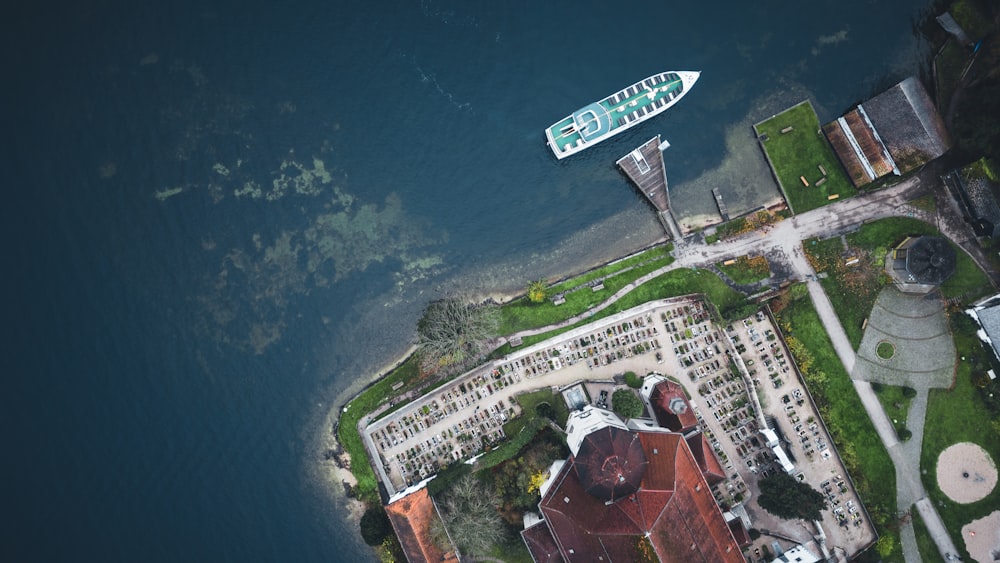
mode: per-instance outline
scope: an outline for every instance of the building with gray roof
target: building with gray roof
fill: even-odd
[[[954,249],[945,238],[937,236],[921,236],[906,239],[890,252],[887,261],[887,271],[901,291],[909,293],[927,293],[942,283],[954,274],[956,265],[956,254]]]
[[[823,131],[855,186],[860,187],[891,173],[901,175],[913,170],[942,155],[950,149],[952,143],[943,121],[928,93],[917,78],[910,77],[860,105],[843,116],[823,126]]]
[[[977,332],[977,336],[987,345],[992,349],[996,357],[1000,360],[1000,293],[986,298],[974,304],[972,308],[965,311],[979,324],[980,328]]]

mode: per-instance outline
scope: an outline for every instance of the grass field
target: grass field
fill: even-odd
[[[912,399],[908,397],[904,394],[904,388],[899,386],[881,385],[876,390],[877,396],[888,417],[892,422],[897,433],[906,428],[907,417],[910,403]]]
[[[960,317],[952,317],[952,328],[958,357],[965,359],[958,362],[954,387],[949,390],[933,389],[930,393],[927,412],[921,462],[923,481],[929,496],[934,502],[945,524],[960,550],[964,552],[964,544],[961,540],[961,527],[971,521],[984,516],[1000,507],[1000,486],[984,499],[970,504],[959,504],[952,501],[939,490],[936,480],[936,464],[940,453],[950,445],[960,442],[973,442],[984,448],[996,462],[1000,461],[1000,425],[990,424],[991,412],[984,403],[981,395],[972,382],[972,373],[990,368],[989,353],[984,350],[975,334],[971,319]],[[971,560],[967,553],[963,553],[964,560]]]
[[[761,144],[782,187],[791,209],[798,214],[830,203],[829,196],[836,195],[841,199],[852,197],[856,192],[829,143],[820,130],[820,123],[810,103],[803,102],[753,127],[758,136],[767,136]],[[826,170],[826,182],[819,186],[815,184],[824,177],[818,166]],[[804,177],[810,186],[804,186],[799,177]]]
[[[572,329],[653,300],[702,292],[723,314],[729,310],[745,305],[747,302],[744,296],[727,286],[717,275],[707,270],[694,271],[687,269],[678,269],[666,273],[637,287],[607,308],[600,311],[591,316],[572,325],[537,335],[524,337],[522,346],[528,346],[542,341]],[[511,347],[506,344],[493,353],[494,357],[501,357],[511,352]]]
[[[549,299],[541,303],[532,303],[525,296],[504,305],[501,309],[501,334],[508,335],[523,330],[537,328],[557,323],[582,312],[604,301],[627,284],[644,275],[659,268],[670,264],[673,260],[669,253],[673,248],[669,245],[653,248],[627,259],[593,270],[582,275],[559,283],[549,288],[547,293],[550,296],[564,292],[565,303],[557,306]],[[604,289],[595,292],[589,287],[573,289],[603,277]]]
[[[826,377],[821,382],[807,378],[806,382],[823,419],[850,474],[880,536],[892,535],[894,543],[894,552],[885,560],[902,562],[902,555],[898,534],[895,528],[896,499],[895,468],[862,404],[847,373],[844,369],[810,300],[804,297],[795,300],[776,315],[783,330],[791,326],[791,334],[811,352],[816,366],[821,366]],[[878,557],[876,550],[869,550],[861,558]]]
[[[537,391],[525,393],[516,396],[515,399],[522,410],[523,414],[512,419],[503,426],[504,433],[509,436],[517,435],[531,420],[539,417],[539,407],[547,403],[551,409],[553,420],[564,428],[570,411],[561,395],[554,392],[548,387]]]
[[[921,559],[925,563],[946,563],[932,538],[923,520],[918,511],[912,509],[911,514],[913,526]]]
[[[352,400],[340,417],[337,430],[337,439],[341,446],[351,456],[351,470],[358,482],[354,492],[358,498],[367,502],[379,502],[377,480],[368,460],[357,425],[362,418],[418,382],[419,378],[419,368],[415,356],[411,356],[385,377],[378,380]],[[403,383],[403,388],[394,391],[392,387],[398,383]]]

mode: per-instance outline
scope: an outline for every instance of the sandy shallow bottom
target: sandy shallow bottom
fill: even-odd
[[[986,517],[973,521],[962,527],[962,533],[966,548],[972,558],[981,563],[988,563],[1000,559],[1000,511],[994,511]]]
[[[967,504],[980,500],[988,495],[996,485],[998,477],[996,465],[987,452],[981,447],[973,443],[963,442],[947,447],[939,456],[937,466],[937,481],[941,490],[956,503]]]

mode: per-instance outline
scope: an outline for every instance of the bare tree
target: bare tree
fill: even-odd
[[[482,358],[489,350],[489,342],[497,336],[500,320],[499,307],[494,303],[471,304],[457,298],[449,298],[429,303],[418,325],[418,333],[422,367],[429,371],[442,368],[449,369],[461,369]]]
[[[454,483],[439,506],[443,524],[447,529],[447,534],[464,554],[484,555],[495,545],[506,538],[505,526],[497,509],[498,501],[494,492],[480,483],[474,476],[468,475]],[[442,537],[443,530],[436,530],[435,536]]]

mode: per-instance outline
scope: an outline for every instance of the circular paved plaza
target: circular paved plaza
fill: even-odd
[[[907,385],[913,387],[949,387],[952,381],[956,354],[942,300],[937,291],[924,295],[905,294],[892,287],[886,287],[879,296],[872,311],[859,348],[853,378],[890,385]]]

